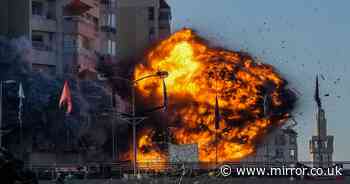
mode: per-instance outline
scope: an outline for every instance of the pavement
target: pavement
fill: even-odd
[[[78,180],[74,180],[66,183],[68,184],[237,184],[276,184],[274,183],[281,184],[350,184],[350,178],[341,179],[337,180],[293,180],[286,178],[213,178],[205,177],[189,178],[185,178],[179,183],[179,178],[161,177],[163,178],[152,178],[136,180],[117,179],[98,179]],[[55,182],[48,180],[39,181],[39,184],[55,184]]]

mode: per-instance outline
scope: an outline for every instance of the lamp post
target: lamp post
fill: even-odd
[[[150,78],[154,77],[165,78],[168,76],[168,72],[164,71],[159,71],[154,74],[149,75],[139,78],[140,79],[131,80],[117,76],[112,78],[115,79],[122,80],[127,82],[131,85],[132,89],[132,102],[131,100],[132,106],[132,110],[131,114],[125,114],[129,117],[124,117],[119,118],[121,119],[132,125],[133,139],[133,164],[134,176],[136,176],[137,172],[137,152],[136,133],[136,128],[139,123],[140,123],[147,118],[145,117],[136,117],[136,97],[135,85],[140,81]]]
[[[4,81],[0,81],[0,147],[2,147],[2,132],[3,134],[2,127],[2,109],[3,93],[3,88],[5,85],[6,84],[16,83],[16,81],[12,80],[6,80]]]

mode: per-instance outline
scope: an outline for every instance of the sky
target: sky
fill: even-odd
[[[328,133],[335,136],[335,147],[334,160],[341,161],[350,161],[350,144],[349,140],[350,122],[347,115],[350,111],[350,73],[350,63],[349,59],[350,53],[350,27],[348,6],[350,8],[350,1],[346,0],[329,1],[319,0],[297,0],[289,1],[267,0],[263,1],[255,0],[167,0],[172,9],[172,32],[187,27],[195,30],[203,37],[209,40],[216,46],[221,46],[233,50],[244,50],[266,63],[273,65],[289,83],[289,87],[300,92],[297,106],[293,114],[298,123],[295,129],[298,133],[299,153],[299,160],[305,161],[310,160],[309,149],[309,140],[315,132],[316,126],[316,106],[313,98],[316,74],[321,74],[320,83],[321,95],[328,122]]]

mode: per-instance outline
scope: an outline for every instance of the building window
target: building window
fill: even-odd
[[[86,37],[82,36],[80,36],[79,39],[79,48],[83,48],[84,49],[89,50],[91,49],[93,44],[92,45],[92,40],[91,40]]]
[[[165,29],[170,30],[170,24],[166,24],[160,23],[159,25],[159,29]]]
[[[35,42],[43,42],[43,36],[44,35],[34,34],[32,36],[32,41]]]
[[[116,33],[116,15],[114,13],[110,13],[108,14],[104,14],[102,19],[101,30],[107,32],[111,32]]]
[[[99,21],[99,19],[95,17],[93,17],[93,23],[95,27],[96,31],[98,29]]]
[[[107,25],[113,28],[116,28],[116,18],[115,14],[108,14],[107,19]]]
[[[292,145],[296,145],[296,144],[297,140],[296,142],[296,137],[292,136],[290,136],[290,144]]]
[[[42,16],[43,14],[43,3],[41,2],[33,1],[32,4],[32,13],[33,15],[37,15]]]
[[[39,33],[34,33],[33,31],[32,36],[32,45],[34,49],[44,51],[49,51],[50,49],[50,47],[46,44],[45,43],[44,39],[44,35]]]
[[[112,8],[116,7],[116,0],[107,0],[107,6],[108,8]]]
[[[292,149],[290,151],[290,156],[295,156],[295,151],[296,150]]]
[[[149,30],[149,39],[151,42],[155,40],[156,39],[155,28],[153,27],[152,26]]]
[[[72,35],[65,35],[64,38],[63,43],[64,41],[64,51],[72,51],[76,48],[77,44],[77,37]]]
[[[314,146],[316,150],[318,147],[318,142],[316,141],[314,141]]]
[[[296,160],[296,150],[294,149],[290,149],[290,157],[292,160]]]
[[[155,33],[155,28],[153,27],[152,26],[149,30],[149,35],[154,35]]]
[[[331,162],[332,160],[332,156],[330,155],[327,156],[328,162]]]
[[[111,40],[108,40],[107,49],[107,53],[112,56],[115,56],[116,54],[116,42]]]
[[[39,64],[33,64],[32,67],[34,71],[39,72],[46,73],[51,75],[55,75],[56,73],[56,67],[51,65]]]
[[[315,155],[315,160],[313,161],[319,161],[319,155]]]
[[[170,12],[166,11],[160,11],[159,14],[159,20],[170,20],[171,19]]]
[[[283,134],[281,135],[277,135],[275,139],[275,144],[278,145],[285,145],[286,144],[286,140],[284,135]]]
[[[103,17],[102,22],[102,26],[108,26],[114,28],[116,27],[116,18],[114,13],[108,13],[110,14],[105,14]]]
[[[276,149],[275,151],[276,151],[275,153],[275,157],[278,158],[283,158],[284,156],[283,150],[281,149]]]
[[[154,15],[155,11],[154,13],[154,7],[149,7],[148,10],[149,20],[154,20]]]
[[[106,7],[107,8],[112,8],[116,7],[116,0],[103,0],[102,2]]]

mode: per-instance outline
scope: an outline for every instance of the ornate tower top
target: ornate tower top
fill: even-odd
[[[324,109],[322,107],[322,101],[321,103],[319,84],[318,76],[316,76],[316,82],[314,98],[316,102],[317,106],[317,110],[316,117],[317,122],[316,135],[311,137],[313,138],[310,141],[310,151],[312,159],[313,163],[314,161],[314,166],[321,167],[328,167],[332,166],[333,156],[333,141],[334,137],[332,136],[327,135],[327,122]]]
[[[316,75],[316,84],[314,98],[316,102],[319,109],[323,108],[322,107],[322,104],[321,99],[319,93],[319,84],[318,75]]]

